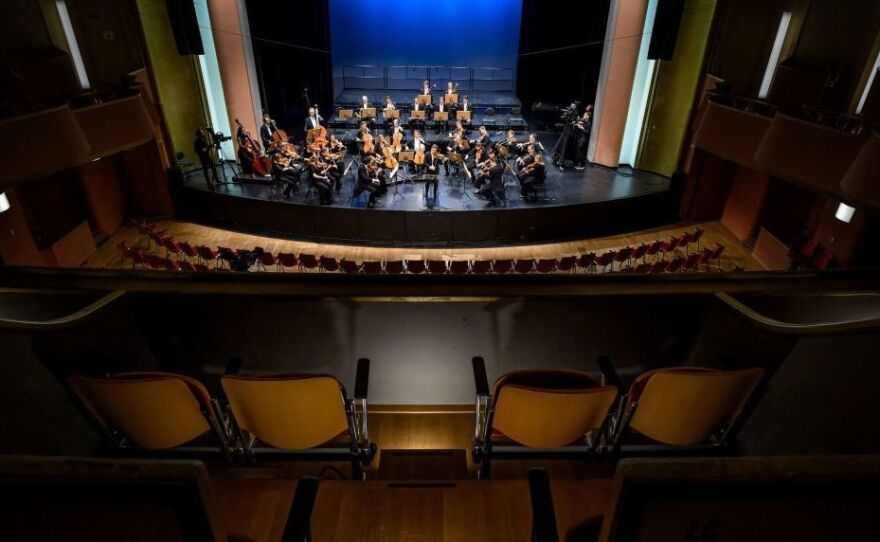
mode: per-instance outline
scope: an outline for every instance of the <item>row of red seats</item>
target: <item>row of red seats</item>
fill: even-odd
[[[699,270],[701,264],[707,269],[714,262],[718,270],[722,269],[720,259],[725,247],[719,243],[714,249],[699,248],[703,230],[698,228],[691,232],[636,247],[624,247],[599,254],[591,253],[553,258],[530,259],[468,260],[398,260],[357,262],[349,260],[304,253],[277,253],[263,252],[257,256],[252,269],[263,272],[272,267],[281,272],[291,269],[302,271],[339,272],[349,274],[445,274],[462,275],[469,274],[544,273],[605,272],[658,273]],[[223,264],[238,257],[238,250],[225,247],[212,248],[175,241],[167,232],[157,231],[145,224],[138,224],[141,230],[157,248],[166,248],[166,258],[149,254],[132,252],[135,248],[120,246],[124,259],[131,259],[134,265],[144,265],[154,269],[186,271],[209,271],[208,263],[214,262],[214,268],[226,270]],[[686,254],[682,257],[676,252],[682,248]],[[667,260],[666,254],[675,254],[674,258]],[[171,259],[172,254],[183,259]],[[697,251],[689,251],[696,244]]]

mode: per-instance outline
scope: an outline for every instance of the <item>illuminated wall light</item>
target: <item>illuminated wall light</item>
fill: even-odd
[[[10,203],[7,196],[6,196],[5,192],[0,192],[0,213],[2,213],[10,209]]]
[[[880,70],[880,52],[874,62],[874,63],[868,80],[861,96],[855,112],[857,115],[861,114],[875,80],[878,70]]]
[[[846,204],[841,202],[839,204],[835,213],[835,218],[845,223],[850,223],[855,212],[855,208]]]
[[[770,89],[782,51],[783,45],[788,31],[792,16],[792,12],[784,12],[781,18],[774,42],[758,95],[758,98],[765,99],[769,93]]]
[[[81,88],[86,89],[90,88],[90,84],[78,44],[69,15],[65,0],[55,0],[56,7],[74,65]]]

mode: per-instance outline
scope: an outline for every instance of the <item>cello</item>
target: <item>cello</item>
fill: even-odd
[[[386,140],[384,136],[380,135],[378,140],[384,157],[384,161],[386,168],[393,170],[397,168],[399,164],[388,145]]]
[[[278,128],[276,123],[274,119],[271,119],[271,124],[274,129],[271,136],[272,138],[272,142],[270,145],[270,150],[278,147],[283,142],[288,142],[288,135],[285,131]]]
[[[235,122],[245,135],[245,139],[239,143],[245,147],[245,148],[251,158],[250,166],[255,173],[264,176],[270,174],[272,167],[272,160],[267,156],[263,155],[262,151],[250,134],[244,127],[237,117]]]

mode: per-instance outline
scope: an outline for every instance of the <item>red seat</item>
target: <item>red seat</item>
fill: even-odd
[[[687,254],[688,248],[691,238],[691,232],[684,232],[678,242],[678,247],[683,248]]]
[[[342,259],[339,263],[341,271],[347,274],[355,274],[359,273],[361,269],[361,265],[356,262],[350,260]]]
[[[187,272],[194,272],[196,271],[193,265],[189,262],[185,260],[172,260],[173,263],[178,271]]]
[[[420,274],[426,272],[426,263],[422,260],[408,260],[405,262],[407,273],[414,274]]]
[[[660,260],[653,263],[648,271],[648,273],[652,274],[656,274],[665,272],[669,266],[669,262],[666,260]]]
[[[394,260],[385,262],[385,273],[390,274],[398,275],[403,273],[405,268],[403,260]],[[367,271],[367,264],[373,262],[364,262],[364,268],[365,274]],[[379,273],[382,269],[380,263],[379,265]]]
[[[378,261],[364,261],[362,265],[362,269],[365,274],[379,274],[383,272],[383,267],[382,262]],[[401,264],[399,273],[402,273],[403,268],[402,266],[402,262],[397,262]]]
[[[153,254],[147,254],[146,257],[146,261],[150,268],[156,270],[172,271],[176,271],[178,269],[170,259],[161,257]]]
[[[296,256],[292,253],[278,253],[276,260],[277,260],[277,264],[282,271],[285,269],[291,269],[296,267],[298,263]]]
[[[258,262],[264,271],[267,267],[275,266],[278,270],[282,270],[278,260],[274,255],[269,252],[264,251],[259,255]]]
[[[634,250],[630,247],[625,247],[618,250],[616,254],[614,254],[614,261],[622,265],[625,262],[629,261]],[[612,267],[613,270],[613,264]]]
[[[473,260],[471,267],[471,271],[473,274],[482,275],[489,273],[492,269],[492,262],[488,260]]]
[[[591,270],[595,271],[597,259],[595,253],[591,252],[586,254],[581,255],[577,260],[577,268],[585,270],[587,273]]]
[[[299,258],[299,264],[302,269],[313,269],[317,268],[319,264],[318,259],[315,255],[310,254],[300,253]]]
[[[535,271],[541,273],[549,273],[554,272],[557,268],[557,259],[539,259],[535,264]]]
[[[560,272],[572,272],[575,270],[577,263],[577,256],[567,256],[558,259],[556,263],[556,270]]]
[[[187,258],[197,258],[198,255],[194,248],[189,243],[185,242],[179,242],[178,245],[181,254],[183,254]]]
[[[681,270],[682,265],[684,261],[681,257],[677,257],[668,264],[667,271],[670,272],[677,272]]]
[[[208,272],[211,270],[205,265],[200,263],[196,263],[195,265],[194,263],[194,270],[197,272]]]
[[[720,261],[721,254],[724,252],[725,248],[724,244],[719,244],[713,249],[704,248],[702,255],[702,259],[708,269],[711,260],[715,260],[718,270],[721,271],[722,267]]]
[[[513,261],[510,259],[504,259],[502,260],[495,260],[492,266],[493,272],[499,274],[504,274],[508,273],[512,270],[513,266]]]
[[[656,259],[657,254],[660,253],[663,243],[662,241],[657,240],[649,244],[644,255],[645,259],[649,256]]]
[[[517,259],[514,263],[514,270],[518,273],[524,274],[532,272],[535,268],[535,260],[531,259]]]
[[[612,250],[613,251],[606,252],[602,254],[596,258],[596,267],[601,266],[604,272],[607,267],[613,263],[616,252]]]
[[[661,242],[660,250],[664,253],[674,252],[678,245],[680,240],[678,237],[673,237],[666,241]]]
[[[335,258],[323,256],[320,259],[320,267],[322,271],[329,272],[335,272],[339,271],[339,263]]]
[[[427,265],[428,267],[428,271],[432,274],[444,274],[448,272],[448,263],[444,260],[429,260]]]
[[[182,251],[178,243],[169,237],[163,240],[161,246],[165,248],[166,252],[166,257],[170,257],[172,255],[178,255],[182,253]]]
[[[832,262],[833,258],[833,255],[825,249],[821,249],[816,255],[813,259],[813,264],[816,269],[823,271],[827,269]],[[717,258],[718,261],[719,269],[721,268],[720,263],[720,257]],[[723,245],[721,248],[723,249]]]
[[[692,253],[687,256],[682,266],[682,270],[687,271],[695,271],[702,260],[703,255],[699,253]]]
[[[700,251],[700,241],[705,231],[697,227],[690,237],[690,243],[696,244],[697,250]]]
[[[631,258],[636,260],[639,259],[643,259],[649,247],[645,244],[641,244],[632,251]]]
[[[634,273],[647,273],[651,269],[652,265],[648,263],[641,263],[636,266],[633,270]]]
[[[470,269],[470,265],[469,261],[465,260],[455,260],[449,262],[449,270],[451,274],[458,275],[463,275],[468,273]]]
[[[218,252],[208,247],[204,246],[196,246],[195,249],[199,258],[204,262],[215,261],[218,255]]]

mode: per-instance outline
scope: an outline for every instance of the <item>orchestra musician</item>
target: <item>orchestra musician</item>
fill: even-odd
[[[205,179],[209,187],[213,189],[218,180],[216,165],[211,155],[211,147],[203,130],[200,129],[195,131],[194,151],[198,157],[201,164]],[[209,177],[209,171],[213,174],[213,178]]]
[[[425,158],[425,171],[429,176],[426,180],[426,198],[432,190],[433,192],[433,198],[436,202],[438,198],[439,174],[439,169],[442,162],[445,166],[445,158],[440,152],[438,144],[433,144],[430,151]]]
[[[392,142],[395,141],[395,136],[399,135],[400,139],[400,144],[403,145],[406,140],[405,131],[401,125],[399,119],[395,118],[392,122],[390,129],[388,131],[388,137]]]
[[[431,88],[428,80],[424,80],[422,84],[421,93],[423,95],[430,95],[431,93]]]
[[[506,134],[506,139],[501,145],[507,148],[509,156],[517,152],[519,144],[516,139],[516,134],[514,130],[508,130]]]
[[[528,199],[536,193],[535,186],[544,184],[546,177],[546,172],[543,155],[535,155],[534,160],[528,165],[522,168],[517,174],[520,185],[520,191],[523,198]]]
[[[264,112],[262,117],[263,123],[260,129],[260,134],[262,143],[264,149],[268,149],[273,142],[272,133],[279,131],[275,123],[271,118],[268,113]]]
[[[526,154],[516,159],[516,164],[520,171],[527,166],[534,162],[535,158],[537,155],[536,145],[528,143],[526,145]]]
[[[250,142],[250,136],[247,130],[240,124],[237,129],[236,134],[236,138],[238,145],[238,149],[237,154],[240,167],[243,174],[254,174],[253,169],[251,165],[253,161],[257,156],[256,152],[250,149],[249,140]]]
[[[486,127],[482,124],[479,128],[479,133],[478,138],[475,143],[480,146],[484,148],[484,150],[488,149],[492,144],[491,138]]]
[[[309,159],[308,165],[309,171],[309,181],[318,191],[321,205],[328,205],[333,203],[331,191],[331,181],[327,174],[331,166],[322,162],[317,154],[313,154]]]
[[[371,156],[364,160],[358,170],[357,180],[353,195],[356,197],[365,191],[369,192],[368,208],[375,208],[377,195],[381,192],[383,183],[382,175],[377,158]]]
[[[472,111],[472,107],[469,103],[469,99],[467,95],[463,96],[461,104],[457,107],[456,111]],[[462,120],[466,124],[471,122],[470,120]]]
[[[448,109],[441,98],[433,107],[433,113],[442,112],[448,112]],[[442,124],[442,128],[440,123],[436,123],[436,127],[437,133],[439,133],[446,130],[448,126],[448,120]]]
[[[384,109],[389,110],[395,110],[396,108],[390,96],[386,96],[385,98],[385,102]]]
[[[577,142],[577,153],[575,169],[580,170],[585,168],[587,160],[587,156],[590,134],[592,127],[592,114],[593,108],[592,104],[588,104],[585,109],[584,113],[575,125],[578,139]]]
[[[504,167],[497,158],[494,150],[490,149],[486,160],[480,165],[479,176],[484,182],[481,182],[482,187],[474,193],[484,195],[489,199],[489,206],[493,206],[497,205],[500,196],[503,192],[504,188],[503,183],[503,177]]]
[[[412,150],[415,152],[417,156],[424,156],[427,150],[426,143],[424,139],[420,130],[416,129],[413,133]],[[417,170],[421,168],[425,164],[418,164],[414,161],[412,165]],[[406,149],[410,148],[407,144]]]
[[[308,116],[305,120],[304,131],[307,132],[312,129],[318,128],[322,125],[324,120],[319,113],[315,107],[311,107],[308,112]]]
[[[285,199],[290,199],[292,193],[297,191],[299,182],[300,166],[296,163],[299,159],[298,153],[295,147],[285,142],[283,142],[272,156],[273,166],[272,171],[275,182],[279,182],[286,185],[282,194]]]

